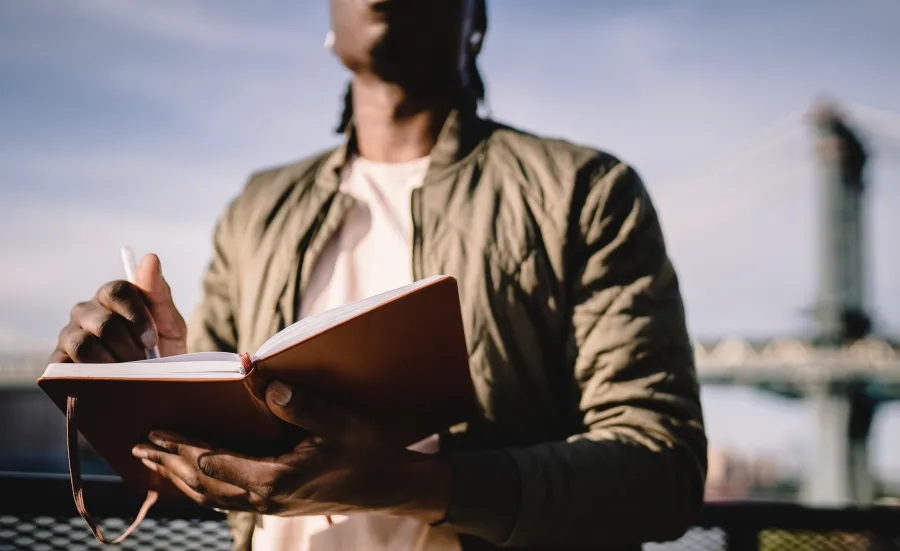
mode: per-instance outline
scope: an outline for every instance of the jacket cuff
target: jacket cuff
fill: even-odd
[[[454,453],[448,456],[452,470],[452,494],[449,508],[444,518],[433,525],[447,527],[458,532],[469,534],[499,545],[506,541],[515,523],[520,508],[521,480],[516,462],[507,451],[489,451]]]

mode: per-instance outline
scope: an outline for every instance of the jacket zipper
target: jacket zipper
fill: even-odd
[[[413,282],[423,278],[422,255],[421,215],[422,212],[421,201],[421,188],[416,188],[412,190],[411,199],[411,210],[413,226],[412,259],[411,258]]]

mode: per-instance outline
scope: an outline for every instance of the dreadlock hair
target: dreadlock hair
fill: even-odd
[[[336,133],[341,134],[345,133],[352,118],[352,83],[348,83],[346,89],[344,96],[344,103],[340,120],[335,130]]]
[[[467,56],[465,70],[468,78],[466,78],[467,88],[462,91],[459,107],[476,112],[479,105],[484,101],[486,92],[484,81],[478,69],[475,56]],[[352,83],[348,83],[344,95],[341,116],[335,132],[339,134],[345,133],[353,116],[352,95]],[[474,0],[474,8],[473,22],[477,28],[486,28],[486,0]]]

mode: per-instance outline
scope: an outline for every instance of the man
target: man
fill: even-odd
[[[275,381],[267,388],[267,404],[281,419],[308,428],[315,435],[281,458],[247,458],[169,433],[154,434],[133,453],[201,504],[230,511],[236,549],[492,549],[500,546],[524,548],[636,549],[641,542],[678,538],[701,506],[706,466],[706,445],[693,360],[677,279],[667,254],[655,211],[636,171],[608,154],[562,141],[539,138],[479,117],[475,112],[484,92],[475,62],[487,24],[483,1],[441,0],[432,2],[332,0],[333,52],[353,74],[341,127],[349,134],[345,145],[298,163],[257,173],[221,217],[215,234],[215,256],[204,279],[204,298],[188,329],[176,310],[154,255],[142,259],[136,286],[117,281],[102,287],[95,298],[76,307],[53,356],[54,361],[114,361],[141,358],[142,347],[158,344],[162,355],[205,350],[249,351],[295,319],[437,273],[457,278],[480,415],[414,450],[389,449],[361,417]]]

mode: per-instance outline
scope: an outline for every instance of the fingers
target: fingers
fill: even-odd
[[[359,416],[331,403],[306,395],[300,395],[298,390],[280,382],[276,381],[269,384],[266,390],[267,405],[276,416],[287,422],[304,428],[324,439],[337,441],[347,444],[361,445],[375,437],[376,429]]]
[[[158,340],[157,329],[146,303],[142,291],[134,285],[126,281],[113,281],[101,287],[95,298],[96,303],[111,312],[119,315],[126,321],[129,332],[145,349],[156,345]]]
[[[157,446],[142,443],[132,450],[133,455],[140,458],[145,466],[168,479],[190,498],[202,506],[219,507],[235,510],[245,510],[251,507],[249,502],[250,496],[247,490],[209,476],[202,472],[198,465],[198,460],[203,454],[213,452],[207,448],[179,442],[175,435],[166,441],[156,437]]]
[[[118,361],[132,361],[142,359],[146,356],[142,346],[138,343],[134,336],[135,331],[131,329],[128,320],[94,302],[87,302],[76,305],[72,312],[72,317],[84,331],[93,335],[101,341],[106,349],[110,351]]]
[[[174,303],[169,285],[165,280],[162,274],[159,258],[154,254],[148,254],[143,257],[138,265],[136,273],[136,285],[142,292],[147,301],[149,311],[155,323],[155,327],[158,333],[160,351],[166,356],[186,352],[185,342],[187,329],[184,320]]]
[[[275,495],[278,484],[281,479],[286,467],[275,462],[272,458],[258,459],[222,451],[216,452],[202,453],[198,458],[198,467],[206,476],[243,489],[257,496],[268,497]]]
[[[73,361],[64,350],[58,346],[51,354],[48,360],[48,363],[73,363]]]
[[[167,456],[157,463],[149,459],[140,460],[146,467],[172,482],[179,490],[199,505],[237,511],[244,510],[252,510],[248,491],[199,475],[177,456]]]
[[[133,361],[146,358],[145,350],[157,346],[163,356],[186,353],[186,324],[174,305],[169,288],[162,276],[158,257],[149,254],[141,260],[136,277],[138,285],[119,280],[110,282],[99,289],[93,300],[76,305],[72,310],[70,323],[60,333],[56,350],[51,355],[52,363],[74,362],[83,363],[106,363],[120,361]]]
[[[172,454],[176,454],[205,477],[260,495],[271,495],[276,482],[284,468],[271,458],[252,458],[229,451],[213,449],[204,443],[190,441],[178,435],[164,431],[151,433],[150,439],[155,444]]]
[[[135,278],[135,285],[142,290],[151,306],[164,305],[169,305],[173,303],[170,289],[161,272],[161,263],[157,255],[153,254],[148,254],[141,258],[136,271]]]
[[[59,337],[57,351],[54,352],[54,357],[65,356],[77,363],[114,363],[116,359],[112,352],[105,347],[103,342],[96,336],[83,329],[75,323],[71,323],[61,330]]]
[[[71,311],[70,322],[59,334],[57,347],[50,358],[56,363],[69,362],[84,363],[108,363],[120,361],[131,361],[146,358],[144,349],[154,345],[157,340],[155,328],[141,291],[133,285],[124,281],[114,281],[102,286],[92,301],[77,304]]]
[[[202,506],[206,506],[207,499],[205,495],[195,490],[166,467],[147,458],[142,458],[141,461],[147,468],[172,482],[179,490],[196,503]]]

